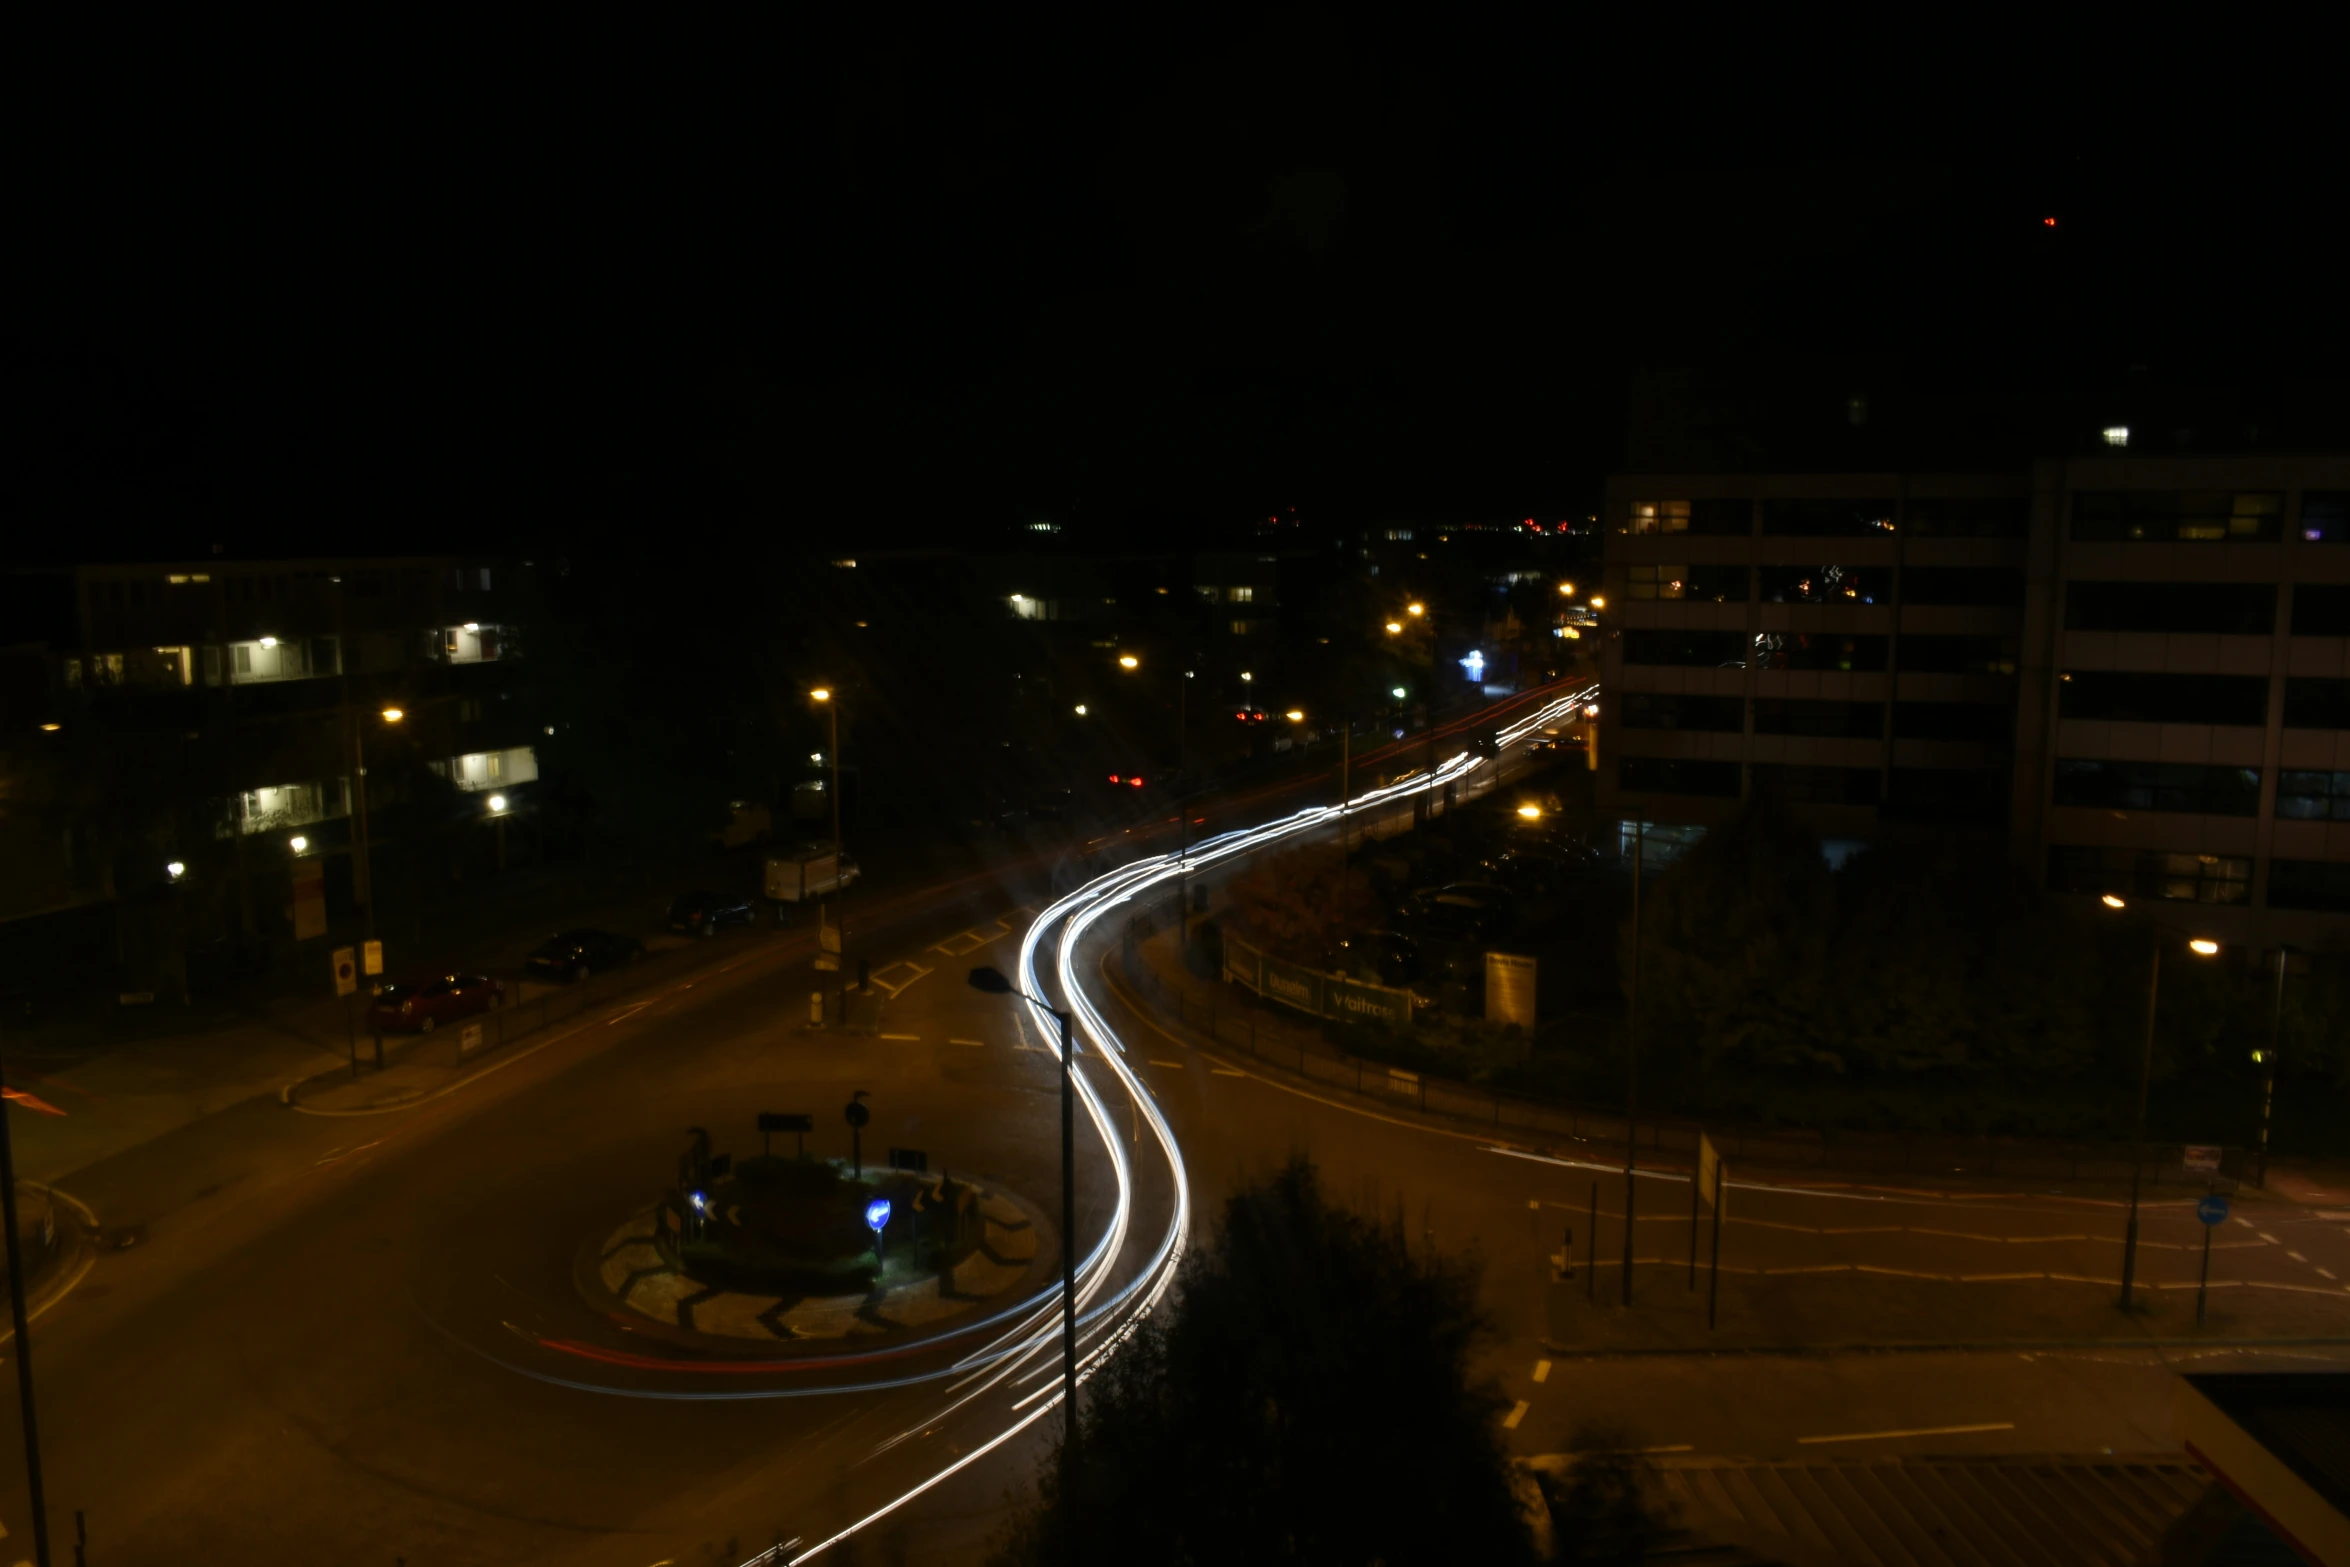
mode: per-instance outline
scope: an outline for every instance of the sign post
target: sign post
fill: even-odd
[[[853,1175],[861,1177],[861,1130],[870,1122],[870,1111],[862,1102],[868,1095],[868,1091],[857,1090],[844,1108],[844,1118],[852,1132],[852,1159]]]
[[[347,1051],[353,1077],[358,1077],[358,1061],[356,1050],[355,1023],[350,999],[357,990],[355,955],[351,947],[337,948],[333,954],[333,966],[337,996],[343,1000],[345,1014]]]
[[[371,939],[364,942],[362,947],[363,971],[366,976],[380,976],[383,972],[383,942]]]
[[[865,1206],[864,1219],[873,1235],[877,1262],[883,1262],[883,1232],[892,1212],[892,1204],[889,1198],[875,1198]]]
[[[1713,1228],[1709,1271],[1708,1329],[1712,1331],[1717,1321],[1719,1280],[1719,1261],[1726,1186],[1726,1165],[1716,1158],[1713,1170]]]
[[[797,1140],[796,1157],[804,1159],[804,1135],[813,1129],[813,1116],[802,1113],[760,1112],[757,1117],[757,1125],[762,1134],[762,1156],[767,1156],[771,1151],[769,1139],[774,1132],[788,1131],[794,1133]]]
[[[1696,1284],[1701,1201],[1706,1197],[1714,1181],[1719,1159],[1709,1140],[1701,1130],[1698,1140],[1696,1161],[1691,1180],[1692,1190],[1691,1223],[1688,1271],[1688,1289],[1693,1292]]]
[[[2204,1227],[2195,1318],[2197,1327],[2205,1325],[2212,1231],[2229,1217],[2230,1205],[2224,1196],[2212,1192],[2197,1204],[2196,1215]]]

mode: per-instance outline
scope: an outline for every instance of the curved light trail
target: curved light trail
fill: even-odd
[[[1184,853],[1149,856],[1098,876],[1052,904],[1030,924],[1019,951],[1017,984],[1031,996],[1060,995],[1078,1025],[1078,1051],[1107,1069],[1152,1133],[1154,1150],[1165,1160],[1174,1205],[1165,1229],[1123,1283],[1112,1286],[1134,1225],[1135,1171],[1096,1084],[1082,1070],[1074,1074],[1077,1095],[1116,1172],[1116,1203],[1108,1229],[1079,1265],[1080,1382],[1117,1350],[1171,1288],[1191,1234],[1191,1204],[1186,1166],[1172,1128],[1125,1059],[1127,1047],[1078,980],[1077,953],[1097,922],[1174,879],[1466,778],[1485,765],[1485,758],[1464,750],[1423,774],[1334,805],[1307,808],[1261,826],[1213,836]],[[1006,1426],[897,1496],[821,1541],[770,1548],[742,1567],[798,1566],[891,1514],[1019,1435],[1059,1406],[1060,1291],[1057,1285],[1003,1315],[1020,1317],[1019,1323],[935,1376],[957,1376],[949,1403],[875,1448],[875,1456],[996,1391],[1036,1384],[1011,1402]],[[1549,702],[1496,730],[1498,746],[1507,747],[1595,698],[1597,686]],[[1046,1043],[1047,1054],[1057,1054],[1058,1022],[1043,1006],[1023,1000],[1020,1010]],[[1055,987],[1042,983],[1048,956]],[[851,1392],[859,1389],[838,1387],[807,1392]]]

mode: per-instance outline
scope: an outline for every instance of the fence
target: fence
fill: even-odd
[[[1278,1016],[1267,1016],[1262,1000],[1213,986],[1203,996],[1168,982],[1140,957],[1139,940],[1154,922],[1148,913],[1137,917],[1121,950],[1123,975],[1144,999],[1222,1045],[1377,1104],[1441,1115],[1544,1143],[1592,1145],[1564,1151],[1620,1164],[1627,1121],[1620,1112],[1597,1111],[1492,1090],[1363,1058]],[[2127,1178],[2134,1163],[2129,1145],[2012,1137],[1909,1133],[1807,1132],[1706,1123],[1701,1128],[1722,1155],[1743,1165],[1822,1172],[1995,1175],[2023,1179]],[[2204,1189],[2216,1174],[2224,1183],[2245,1180],[2249,1151],[2222,1147],[2217,1171],[2187,1165],[2190,1144],[2150,1144],[2146,1179]],[[1693,1163],[1700,1124],[1680,1118],[1641,1119],[1636,1146],[1667,1164]]]
[[[1222,940],[1224,980],[1239,984],[1265,999],[1283,1004],[1317,1018],[1341,1021],[1374,1021],[1400,1027],[1411,1023],[1413,999],[1409,991],[1373,985],[1274,957],[1227,934]]]

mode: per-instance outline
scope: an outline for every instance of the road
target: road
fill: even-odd
[[[1551,1277],[1559,1230],[1586,1228],[1592,1172],[1317,1092],[1194,1044],[1132,1009],[1099,969],[1118,899],[1158,872],[1142,866],[1090,898],[1046,908],[1051,890],[1010,880],[984,896],[916,910],[871,937],[875,969],[898,990],[872,1037],[801,1030],[814,976],[804,940],[769,935],[721,945],[719,964],[518,1047],[496,1072],[428,1104],[382,1116],[325,1118],[253,1098],[78,1171],[69,1184],[120,1244],[36,1331],[52,1515],[88,1514],[93,1559],[110,1564],[207,1558],[330,1563],[734,1563],[782,1537],[815,1545],[891,1507],[831,1559],[973,1560],[1056,1419],[1050,1299],[969,1378],[952,1370],[983,1346],[973,1335],[872,1365],[728,1370],[592,1306],[574,1282],[579,1257],[665,1185],[690,1125],[746,1154],[760,1109],[815,1113],[814,1153],[846,1152],[839,1107],[858,1088],[871,1093],[867,1149],[903,1144],[1058,1212],[1058,1070],[1033,1016],[959,984],[971,962],[993,961],[1088,1016],[1096,1043],[1083,1068],[1102,1112],[1080,1140],[1079,1227],[1092,1353],[1164,1283],[1182,1243],[1236,1185],[1298,1150],[1318,1159],[1334,1192],[1399,1212],[1427,1243],[1480,1256],[1497,1331],[1479,1363],[1511,1399],[1510,1438],[1521,1453],[1555,1452],[1595,1425],[1638,1447],[1768,1456],[1806,1452],[2167,1449],[2168,1348],[2061,1341],[2100,1311],[2095,1285],[1959,1277],[2007,1269],[2094,1276],[2111,1265],[2111,1209],[2049,1197],[1735,1191],[1724,1251],[1730,1313],[1755,1348],[1727,1357],[1692,1348],[1685,1187],[1660,1173],[1642,1194],[1636,1307],[1596,1304]],[[2229,1230],[2226,1277],[2290,1283],[2350,1272],[2340,1223],[2282,1214]],[[2014,1312],[2034,1313],[2036,1349],[1765,1353],[1854,1337],[1889,1314],[1919,1327],[1952,1320],[2011,1339]],[[2193,1238],[2191,1218],[2158,1209],[2148,1235],[2166,1248]],[[26,1499],[12,1472],[0,1512],[21,1541]],[[2177,1254],[2150,1249],[2147,1276],[2171,1281]],[[1603,1207],[1620,1215],[1620,1177],[1602,1177]],[[1853,1266],[1898,1267],[1923,1279],[1852,1274]]]

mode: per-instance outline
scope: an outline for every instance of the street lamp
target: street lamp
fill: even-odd
[[[1406,687],[1398,686],[1391,688],[1391,696],[1399,702],[1403,701],[1407,695]]]
[[[1606,606],[1606,601],[1603,596],[1595,594],[1589,599],[1590,606],[1594,611],[1603,610]]]
[[[364,747],[364,722],[355,718],[352,724],[354,767],[353,790],[358,843],[357,898],[366,911],[366,937],[370,942],[376,938],[376,905],[372,885],[372,837],[366,789],[366,769]],[[380,710],[379,717],[386,726],[400,724],[407,717],[403,708],[388,704]]]
[[[1087,716],[1088,712],[1088,705],[1083,703],[1075,704],[1074,711],[1075,715],[1080,717]]]
[[[1424,614],[1425,606],[1417,601],[1406,606],[1407,615],[1418,617]]]
[[[1066,1448],[1073,1456],[1077,1450],[1075,1257],[1077,1244],[1074,1180],[1074,1037],[1072,1016],[1017,988],[1007,976],[993,967],[981,966],[968,971],[968,985],[984,993],[1017,996],[1058,1019],[1061,1066],[1061,1101],[1064,1411]]]
[[[1572,596],[1575,590],[1575,584],[1570,581],[1564,581],[1558,584],[1558,591],[1563,596]]]
[[[841,848],[841,808],[837,717],[838,709],[832,690],[826,687],[816,687],[808,693],[811,699],[825,707],[828,715],[829,729],[828,747],[831,758],[831,797],[834,832],[834,848],[837,856]]]
[[[1302,723],[1307,715],[1301,710],[1292,709],[1286,712],[1285,716],[1291,723]]]
[[[2140,1186],[2146,1155],[2146,1128],[2165,927],[2160,922],[2149,923],[2151,954],[2147,1014],[2135,1120],[2135,1136],[2129,1209],[2126,1224],[2119,1306],[2126,1313],[2131,1307],[2140,1223]],[[2212,957],[2220,951],[2220,943],[2206,937],[2192,937],[2187,942],[2188,949],[2199,957]],[[2128,902],[2118,894],[2103,894],[2099,902],[2109,910],[2125,910]]]
[[[1403,629],[1402,623],[1395,621],[1389,621],[1385,623],[1385,628],[1388,634],[1393,635],[1400,634]]]
[[[1139,667],[1139,658],[1131,653],[1119,657],[1118,662],[1120,667],[1125,670],[1132,671]]]

